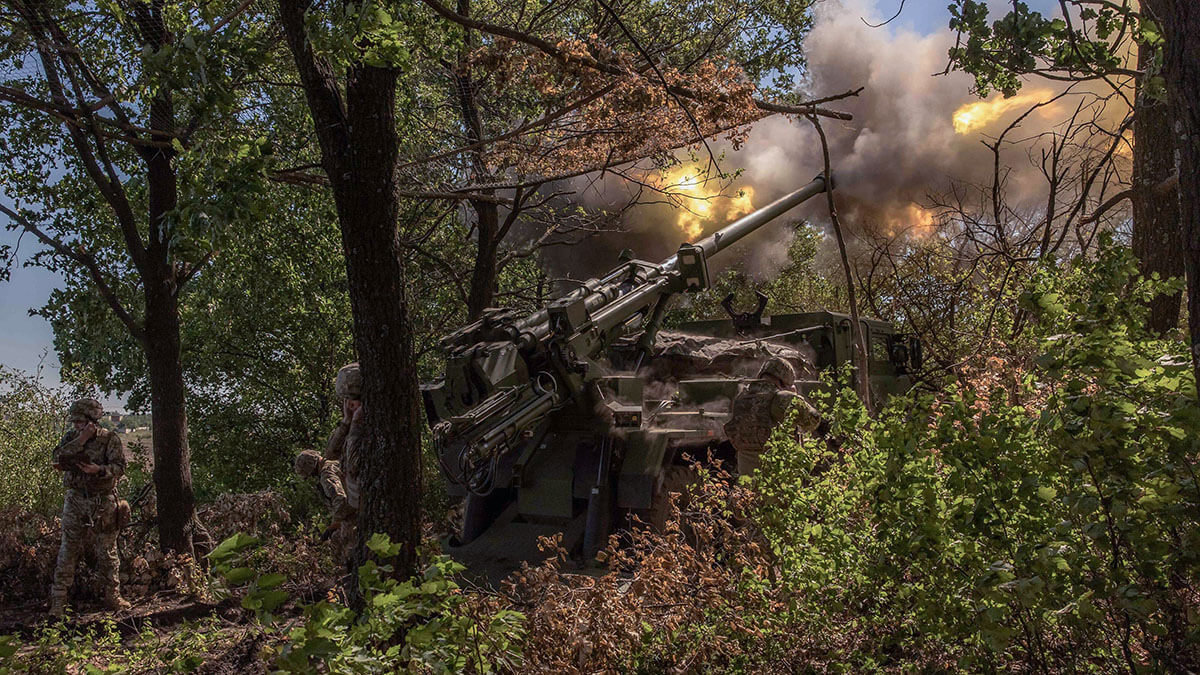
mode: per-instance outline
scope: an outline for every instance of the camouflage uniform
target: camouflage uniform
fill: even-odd
[[[343,475],[339,462],[322,458],[313,451],[304,451],[296,458],[295,467],[296,473],[305,479],[316,474],[318,489],[330,511],[331,517],[330,527],[332,532],[331,542],[335,550],[345,555],[354,541],[356,518],[356,510],[349,504],[343,485]]]
[[[362,428],[361,420],[362,412],[361,407],[350,421],[342,420],[331,434],[326,444],[325,459],[337,461],[344,470],[342,474],[342,483],[347,501],[352,509],[357,510],[359,506],[359,483],[355,468],[357,466],[355,450]],[[335,380],[335,391],[342,400],[349,398],[358,399],[361,395],[361,373],[358,363],[351,363],[340,369]]]
[[[61,614],[73,581],[78,559],[89,539],[97,558],[100,583],[104,586],[105,601],[112,608],[124,608],[128,606],[120,597],[119,569],[120,565],[117,549],[117,504],[116,483],[125,472],[126,460],[121,438],[112,432],[99,427],[94,436],[85,443],[79,442],[80,432],[69,431],[53,450],[53,460],[56,465],[67,456],[83,454],[87,461],[101,468],[96,474],[87,474],[72,463],[63,473],[63,481],[66,488],[61,524],[62,538],[51,590],[51,612]]]
[[[763,374],[775,375],[781,381],[761,380],[752,382],[735,397],[731,407],[731,417],[724,427],[724,431],[737,453],[737,470],[739,475],[746,476],[751,474],[761,466],[761,456],[774,428],[786,420],[793,405],[799,407],[795,422],[796,430],[808,433],[817,432],[822,425],[820,414],[798,394],[789,388],[782,388],[780,384],[790,388],[794,380],[794,371],[780,359],[786,368],[782,367],[773,359],[763,366]]]

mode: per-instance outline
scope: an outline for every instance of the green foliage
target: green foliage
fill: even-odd
[[[215,616],[196,622],[184,622],[169,632],[160,632],[147,623],[138,634],[123,636],[114,620],[103,620],[77,630],[62,622],[43,625],[33,634],[33,638],[23,644],[14,636],[0,636],[0,675],[12,672],[59,673],[84,673],[89,674],[143,672],[174,673],[193,672],[214,657],[214,648],[220,640],[230,638],[221,635],[222,621]],[[247,637],[240,633],[238,640]]]
[[[401,546],[376,533],[366,544],[377,560],[368,561],[358,570],[359,582],[364,594],[365,610],[358,616],[349,608],[323,601],[305,608],[305,624],[291,631],[288,642],[275,663],[284,672],[431,672],[435,673],[468,672],[482,673],[512,671],[520,666],[520,643],[524,634],[522,613],[504,609],[492,611],[475,605],[451,578],[465,569],[445,556],[434,556],[419,577],[400,582],[390,576],[395,570],[385,561],[396,556]]]
[[[331,383],[338,368],[353,360],[351,318],[339,233],[325,196],[290,188],[273,190],[268,197],[274,213],[229,243],[208,273],[195,279],[182,306],[185,367],[189,380],[189,440],[193,449],[194,472],[201,498],[228,491],[249,492],[267,487],[282,488],[292,475],[291,462],[298,449],[323,448],[326,436],[342,413]]]
[[[839,311],[847,307],[842,286],[831,282],[820,272],[816,261],[823,234],[809,223],[801,223],[796,228],[787,249],[786,259],[779,270],[775,270],[765,279],[754,279],[742,267],[731,267],[718,276],[709,289],[694,296],[688,296],[686,305],[669,313],[665,322],[668,327],[695,320],[728,318],[720,303],[730,292],[735,295],[734,307],[740,311],[751,311],[756,303],[755,292],[761,292],[770,297],[767,314],[824,310]]]
[[[242,593],[241,607],[254,612],[259,621],[270,624],[274,621],[274,612],[289,599],[289,595],[279,588],[286,580],[284,575],[276,573],[261,573],[248,559],[261,542],[258,538],[238,532],[223,541],[206,556],[212,564],[211,574],[218,580],[217,594],[227,596],[236,588]]]
[[[1195,386],[1180,345],[1154,339],[1144,331],[1144,299],[1164,289],[1162,282],[1135,279],[1136,267],[1128,251],[1105,241],[1095,261],[1079,261],[1069,270],[1046,269],[1031,285],[1025,300],[1040,314],[1045,353],[1038,373],[1013,372],[998,360],[964,386],[953,382],[940,394],[917,393],[892,402],[873,420],[847,391],[835,400],[835,433],[847,434],[852,452],[831,454],[823,443],[777,439],[764,464],[762,522],[782,565],[782,582],[793,588],[812,630],[845,631],[853,626],[881,637],[856,646],[843,657],[861,666],[930,664],[937,653],[970,670],[1020,662],[1036,668],[1179,670],[1200,659],[1200,623],[1188,582],[1200,573],[1200,493],[1194,476],[1200,430]]]
[[[16,636],[10,635],[0,635],[0,675],[8,675],[16,671],[13,666],[14,662],[13,658],[20,646]]]
[[[951,66],[976,76],[975,90],[981,97],[996,89],[1006,96],[1013,96],[1022,86],[1022,76],[1034,73],[1047,73],[1059,78],[1092,79],[1120,70],[1129,39],[1154,48],[1162,41],[1154,22],[1145,21],[1131,4],[1068,2],[1073,11],[1082,7],[1073,25],[1061,18],[1049,19],[1023,2],[1014,2],[1010,11],[994,22],[988,23],[988,3],[975,0],[955,0],[949,7],[951,13],[950,28],[959,33],[959,40],[949,52]]]
[[[69,402],[67,392],[46,387],[38,378],[0,366],[0,509],[30,510],[48,516],[61,509],[63,489],[60,475],[51,468],[50,450],[59,442],[66,427],[66,412]]]

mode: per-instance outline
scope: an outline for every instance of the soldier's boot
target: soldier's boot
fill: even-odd
[[[125,611],[131,609],[131,604],[127,601],[117,592],[106,593],[105,601],[105,605],[108,610],[115,611]]]
[[[58,596],[52,596],[50,602],[48,613],[52,618],[63,619],[66,615],[66,603],[65,598]]]

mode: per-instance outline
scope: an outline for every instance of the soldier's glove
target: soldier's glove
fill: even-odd
[[[828,451],[833,452],[839,451],[844,441],[844,438],[835,436],[831,434],[831,425],[829,421],[822,418],[814,431],[814,435],[825,440]]]
[[[340,528],[340,523],[335,522],[328,526],[322,533],[319,538],[319,541],[323,542],[327,542],[336,532]]]

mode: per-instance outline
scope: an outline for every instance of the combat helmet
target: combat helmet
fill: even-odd
[[[770,358],[764,362],[759,371],[758,376],[760,379],[769,375],[778,379],[782,383],[785,388],[791,388],[794,384],[796,378],[796,374],[792,365],[786,360],[780,357],[776,356]]]
[[[304,450],[297,455],[294,461],[294,470],[296,474],[302,478],[307,478],[315,473],[322,460],[322,456],[314,450]]]
[[[342,367],[337,374],[335,382],[335,390],[337,395],[342,398],[357,399],[361,397],[362,377],[359,364],[355,362]]]
[[[94,422],[98,421],[103,414],[103,408],[98,400],[90,398],[87,398],[74,401],[69,409],[69,421],[79,421]]]

